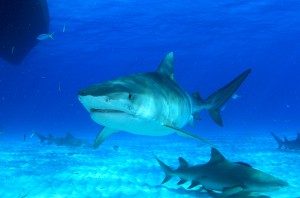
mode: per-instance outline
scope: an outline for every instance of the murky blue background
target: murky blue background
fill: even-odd
[[[208,116],[206,112],[201,113],[203,120],[196,123],[195,131],[212,131],[216,133],[267,133],[271,131],[295,134],[299,130],[300,108],[299,68],[300,64],[300,2],[292,0],[237,1],[233,0],[217,1],[167,1],[163,0],[139,1],[66,1],[48,0],[51,24],[49,32],[54,32],[55,40],[48,39],[39,43],[19,66],[14,66],[0,60],[0,126],[7,135],[30,133],[35,130],[45,133],[63,134],[69,132],[94,136],[101,127],[94,123],[77,99],[77,91],[86,86],[124,75],[155,70],[167,52],[174,51],[175,59],[175,77],[179,84],[189,92],[199,91],[204,98],[224,85],[248,68],[252,68],[252,72],[237,93],[242,97],[228,102],[222,114],[225,128],[218,127]]]

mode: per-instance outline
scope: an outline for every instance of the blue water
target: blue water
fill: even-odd
[[[201,113],[202,120],[196,122],[194,128],[187,127],[195,133],[202,134],[208,131],[214,134],[245,135],[253,136],[264,133],[268,136],[271,131],[287,134],[294,136],[299,131],[300,107],[300,56],[300,2],[292,0],[236,1],[232,0],[216,1],[167,1],[163,0],[139,1],[64,1],[52,0],[48,2],[50,15],[50,32],[54,32],[55,40],[47,39],[39,43],[19,66],[15,66],[0,60],[0,125],[2,132],[0,139],[22,140],[23,134],[30,135],[33,130],[39,131],[45,134],[52,133],[60,136],[70,132],[76,135],[93,138],[101,127],[93,122],[77,98],[77,91],[92,84],[129,74],[156,70],[162,58],[170,51],[174,51],[175,61],[175,80],[188,92],[199,91],[204,98],[220,88],[246,69],[251,68],[252,72],[237,92],[240,98],[228,101],[222,115],[224,128],[217,126],[205,111]]]

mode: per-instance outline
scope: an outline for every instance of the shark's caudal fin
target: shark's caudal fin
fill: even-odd
[[[243,82],[251,71],[251,69],[249,69],[245,71],[232,81],[211,95],[205,100],[202,99],[198,93],[192,95],[195,102],[196,107],[195,108],[196,112],[193,114],[196,115],[197,113],[197,109],[201,110],[201,108],[197,108],[197,106],[201,107],[202,105],[206,106],[209,113],[211,117],[218,125],[223,126],[223,123],[221,117],[220,112],[223,106],[231,97],[233,95]]]
[[[168,166],[165,164],[154,155],[154,156],[160,165],[165,174],[165,177],[161,184],[163,184],[170,180],[172,178],[172,174],[173,170]]]
[[[275,140],[278,144],[278,149],[282,148],[283,144],[284,145],[282,140],[276,135],[272,132],[271,133],[271,134],[274,138]]]

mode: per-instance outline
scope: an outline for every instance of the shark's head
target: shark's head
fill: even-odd
[[[240,178],[242,182],[242,187],[245,191],[250,192],[269,192],[278,190],[289,185],[288,183],[280,179],[269,174],[253,168],[249,165],[244,163],[238,162],[234,163],[227,161],[223,155],[216,149],[212,148],[211,154],[211,158],[208,164],[214,164],[219,163],[219,166],[225,168],[224,170],[231,170],[236,173],[237,178]],[[224,178],[228,180],[229,181],[235,177],[230,177],[226,174]],[[219,170],[222,172],[218,173],[218,174],[222,175],[223,170],[221,169]],[[217,172],[213,168],[214,173],[217,174]],[[226,169],[226,166],[231,168],[227,169]],[[233,181],[229,182],[230,183]]]
[[[246,181],[249,182],[245,184],[250,192],[252,188],[255,192],[269,192],[278,190],[289,185],[287,182],[268,174],[260,171],[257,171],[256,173],[252,175],[250,180]]]
[[[142,114],[143,116],[147,116],[146,107],[144,106],[150,105],[151,101],[147,98],[147,93],[143,92],[145,84],[141,82],[136,82],[141,80],[142,76],[137,75],[135,76],[126,76],[113,80],[90,86],[79,91],[78,96],[79,100],[86,109],[90,114],[92,119],[97,123],[106,126],[110,127],[114,127],[119,124],[123,124],[124,120],[128,120],[133,119],[138,115]]]

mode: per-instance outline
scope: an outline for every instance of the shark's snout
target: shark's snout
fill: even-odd
[[[97,90],[95,88],[91,87],[87,87],[87,88],[82,89],[78,91],[78,95],[81,96],[85,96],[92,95],[93,96],[97,95]]]
[[[282,180],[278,182],[278,186],[283,187],[289,186],[289,183],[285,181]]]
[[[86,94],[84,90],[83,89],[78,91],[78,96],[85,96]]]

